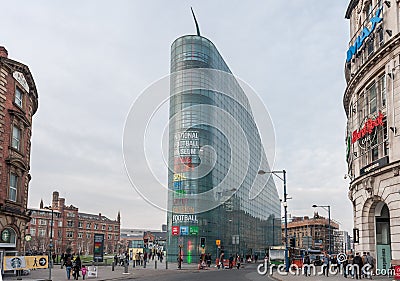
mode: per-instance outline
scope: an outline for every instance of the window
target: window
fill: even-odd
[[[72,231],[67,231],[66,235],[68,239],[69,238],[73,238],[74,236]]]
[[[98,224],[94,224],[94,229],[97,230],[98,230]]]
[[[21,134],[21,129],[15,126],[13,126],[12,137],[12,147],[15,149],[20,150]]]
[[[73,213],[68,212],[67,215],[67,217],[75,217],[75,214]]]
[[[9,200],[16,202],[17,198],[17,194],[18,176],[16,174],[12,173],[10,175],[10,179],[9,196]]]
[[[40,219],[39,221],[39,225],[47,225],[47,221],[43,219]]]
[[[78,222],[78,228],[83,228],[83,223],[82,222]]]
[[[67,227],[73,227],[74,225],[73,221],[67,221]]]
[[[23,94],[22,90],[21,90],[17,87],[16,86],[15,95],[15,100],[14,100],[17,105],[21,108],[22,108],[23,104]]]
[[[89,221],[87,224],[86,222],[86,227],[87,229],[91,229],[91,224]]]
[[[102,230],[106,230],[106,225],[102,225]]]
[[[367,90],[369,95],[369,114],[373,114],[376,113],[377,109],[377,97],[375,84],[374,84]]]
[[[108,239],[111,240],[112,239],[112,235],[110,234],[108,234]]]
[[[61,237],[62,235],[62,230],[58,230],[58,237]]]
[[[86,236],[86,238],[89,238],[87,239],[91,238],[91,234],[89,233],[87,233]]]
[[[381,106],[384,107],[386,106],[386,84],[385,75],[382,75],[379,79],[379,93],[381,101]]]
[[[112,226],[108,226],[108,231],[112,231]]]
[[[34,237],[36,236],[36,229],[35,228],[31,228],[30,231],[30,235]]]
[[[114,226],[114,230],[117,231],[118,231],[118,226]]]
[[[36,224],[36,218],[32,218],[30,223],[34,225]]]
[[[59,221],[58,224],[59,227],[62,227],[62,221]]]
[[[38,231],[39,237],[44,237],[46,233],[45,229],[39,229],[39,233]]]
[[[79,232],[78,234],[78,238],[82,238],[83,237],[83,233]]]

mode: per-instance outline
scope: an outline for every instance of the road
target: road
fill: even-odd
[[[235,269],[229,270],[218,270],[214,269],[210,270],[171,270],[167,273],[154,276],[142,276],[134,278],[129,278],[122,280],[125,281],[134,280],[138,279],[142,280],[163,281],[185,281],[189,280],[194,281],[203,281],[205,280],[210,281],[214,280],[221,281],[230,281],[234,280],[243,281],[266,281],[275,280],[270,278],[266,275],[262,276],[257,273],[256,265],[247,265],[246,267],[239,270]]]

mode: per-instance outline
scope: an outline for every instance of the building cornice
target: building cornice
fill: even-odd
[[[348,7],[346,11],[345,17],[346,19],[350,19],[351,13],[355,7],[356,7],[359,2],[359,0],[351,0]]]

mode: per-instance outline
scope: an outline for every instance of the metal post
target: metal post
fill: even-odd
[[[52,246],[53,240],[53,210],[52,208],[48,208],[51,210],[51,218],[50,233],[50,237],[49,254],[49,280],[51,281],[52,279],[52,268],[53,264],[52,257],[52,250],[53,244]]]
[[[285,228],[285,256],[286,272],[289,272],[289,265],[288,246],[288,237],[287,218],[287,200],[286,181],[286,172],[287,171],[283,170],[283,174],[284,192],[284,214],[285,220],[284,224]]]
[[[329,255],[333,254],[332,253],[331,246],[332,241],[331,236],[331,227],[330,212],[330,207],[328,204],[327,208],[328,206],[328,216],[329,232]]]

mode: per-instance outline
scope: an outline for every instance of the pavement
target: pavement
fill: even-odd
[[[128,268],[128,272],[125,274],[125,267],[121,266],[115,266],[113,272],[111,266],[97,266],[97,277],[90,277],[86,276],[86,280],[106,281],[113,280],[118,280],[135,279],[143,277],[158,276],[168,274],[176,274],[180,272],[197,271],[197,264],[182,264],[182,268],[178,271],[177,267],[177,263],[168,263],[168,270],[164,261],[161,263],[157,260],[157,269],[155,269],[155,261],[150,261],[144,269],[143,266],[133,267],[131,262]],[[38,269],[34,270],[31,270],[29,275],[19,277],[3,275],[3,280],[14,280],[37,281],[45,281],[49,280],[49,269]],[[67,280],[65,267],[61,269],[60,265],[55,265],[52,269],[52,281],[62,281]],[[78,280],[82,280],[81,276]],[[70,280],[73,280],[72,275]]]

